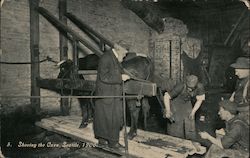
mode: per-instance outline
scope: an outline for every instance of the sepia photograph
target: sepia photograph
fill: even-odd
[[[249,147],[250,67],[250,0],[244,0],[1,0],[0,13],[0,124],[0,158],[161,158],[249,158]]]

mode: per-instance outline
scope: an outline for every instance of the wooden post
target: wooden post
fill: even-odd
[[[169,40],[169,77],[171,80],[172,76],[172,42],[173,41]]]
[[[182,41],[180,37],[179,44],[180,49],[179,56],[179,68],[180,74],[179,72],[180,77],[179,75],[179,80],[182,81],[183,80],[182,75],[182,66],[181,68],[182,62]]]
[[[30,46],[31,58],[31,62],[33,62],[31,65],[31,96],[40,96],[40,89],[41,88],[37,87],[36,78],[39,77],[40,72],[39,55],[39,14],[36,10],[39,6],[39,0],[29,0],[30,10]],[[31,105],[35,106],[36,113],[39,113],[40,109],[40,98],[31,98]]]
[[[99,45],[99,46],[101,50],[101,51],[105,52],[105,44],[101,39]]]
[[[68,42],[66,37],[60,32],[59,35],[60,54],[60,61],[69,59],[68,58]],[[67,10],[67,4],[66,0],[59,0],[59,19],[63,24],[67,25],[67,17],[66,19],[65,14]],[[62,115],[69,115],[69,99],[65,98],[61,98],[60,103],[60,107]]]
[[[79,57],[77,45],[78,45],[78,41],[76,40],[74,40],[73,45],[73,57],[74,71],[74,75],[78,73],[78,68],[79,64],[78,59]]]

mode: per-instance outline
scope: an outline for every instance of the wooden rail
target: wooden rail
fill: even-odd
[[[46,9],[42,7],[38,7],[37,11],[44,17],[54,26],[61,32],[64,34],[69,33],[72,37],[73,39],[78,41],[82,43],[84,45],[94,53],[99,56],[100,56],[104,53],[102,51],[96,48],[95,47],[93,44],[83,38],[77,33],[69,27],[60,21],[53,15],[47,10]]]
[[[71,13],[67,13],[65,16],[69,19],[77,26],[83,31],[86,32],[87,30],[90,34],[90,38],[93,35],[99,39],[101,44],[101,42],[102,42],[112,48],[114,47],[114,43],[105,38],[104,36],[94,30],[89,26],[81,20]]]

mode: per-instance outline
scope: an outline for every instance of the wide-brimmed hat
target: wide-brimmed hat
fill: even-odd
[[[194,75],[190,75],[186,77],[186,85],[191,88],[197,87],[196,86],[198,82],[198,77]]]
[[[237,58],[236,62],[230,65],[232,67],[238,69],[249,69],[250,67],[250,59],[247,57],[241,57]]]
[[[229,101],[231,100],[223,100],[219,102],[219,106],[226,110],[227,111],[231,112],[230,113],[235,115],[235,113],[236,115],[238,110],[237,109],[237,104],[234,102]]]

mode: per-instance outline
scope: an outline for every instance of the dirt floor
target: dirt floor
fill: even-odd
[[[56,157],[66,158],[70,157],[74,158],[78,158],[80,157],[85,158],[97,157],[101,158],[108,157],[110,158],[118,156],[100,150],[96,148],[90,147],[63,147],[65,148],[57,147],[46,147],[48,145],[45,143],[51,142],[54,144],[61,144],[64,142],[71,143],[76,141],[60,135],[46,131],[34,125],[35,119],[34,115],[25,115],[20,112],[16,111],[13,115],[3,116],[2,114],[1,123],[1,141],[2,151],[6,157],[13,158],[43,158],[47,157],[52,158],[58,158]],[[213,135],[215,130],[224,127],[224,123],[220,119],[217,114],[218,112],[218,103],[221,97],[228,98],[229,94],[224,92],[220,89],[210,89],[207,93],[205,102],[197,113],[196,118],[196,124],[197,132],[202,131],[206,131]],[[155,99],[150,99],[151,106],[150,115],[148,119],[148,130],[153,132],[166,133],[166,120],[161,117],[162,115],[160,111],[159,105],[155,104]],[[33,143],[29,145],[42,143],[47,145],[45,147],[41,147],[36,146],[30,147],[19,147],[22,143],[20,142],[25,142]],[[205,146],[210,146],[210,143],[201,139],[197,133],[195,141],[199,142]],[[205,116],[205,121],[200,121],[200,116]],[[193,158],[202,157],[198,155],[194,155]],[[56,113],[50,115],[58,115]],[[140,124],[139,127],[143,127]]]

